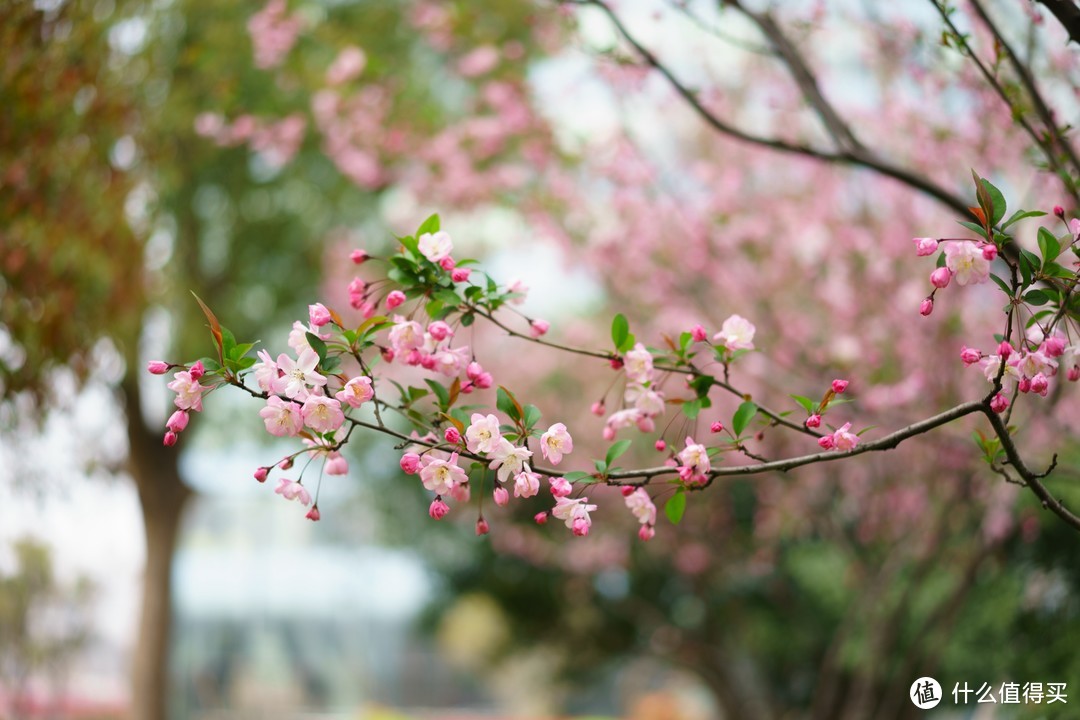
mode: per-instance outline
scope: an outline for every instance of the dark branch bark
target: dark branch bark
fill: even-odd
[[[1080,8],[1071,0],[1038,0],[1051,12],[1067,31],[1072,41],[1080,44]]]

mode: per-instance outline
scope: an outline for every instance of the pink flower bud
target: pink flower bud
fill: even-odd
[[[821,423],[821,418],[820,414],[815,413],[812,414],[806,419],[805,424],[806,427],[812,429],[820,427]]]
[[[564,478],[559,477],[550,479],[550,490],[552,495],[556,497],[564,497],[569,496],[572,492],[572,484]]]
[[[960,357],[965,366],[969,366],[979,361],[982,357],[982,353],[978,349],[962,346]]]
[[[539,525],[543,525],[547,523],[548,517],[548,512],[539,512],[533,518],[535,523]]]
[[[431,370],[435,368],[436,364],[436,360],[434,356],[429,354],[422,354],[420,360],[420,364],[424,369]]]
[[[318,509],[317,505],[313,505],[311,509],[310,509],[305,516],[308,519],[312,521],[319,521],[321,517],[320,511]]]
[[[482,389],[486,389],[492,387],[494,383],[492,374],[488,372],[483,372],[478,376],[474,382],[477,388]]]
[[[268,475],[269,469],[268,467],[258,467],[254,474],[254,478],[261,483],[266,481]]]
[[[707,338],[707,333],[703,326],[697,323],[690,331],[693,342],[704,342]]]
[[[350,258],[352,262],[358,265],[363,263],[371,257],[365,250],[359,249],[354,249],[350,254]]]
[[[451,273],[451,280],[456,283],[467,282],[469,279],[471,272],[470,268],[461,268],[455,267]]]
[[[1028,393],[1031,389],[1032,383],[1031,379],[1025,376],[1020,379],[1018,384],[1018,388],[1021,393]]]
[[[452,257],[447,256],[439,261],[439,265],[441,266],[444,271],[450,272],[455,269],[456,264]]]
[[[496,505],[501,506],[507,505],[509,501],[509,493],[505,488],[500,486],[495,488],[493,492],[493,499]]]
[[[475,382],[477,379],[484,371],[481,365],[475,361],[471,361],[466,368],[466,374],[469,379]]]
[[[998,251],[997,246],[988,243],[981,245],[981,249],[983,258],[989,261],[993,261],[997,257]]]
[[[405,302],[406,298],[405,294],[399,290],[394,290],[387,295],[386,300],[386,306],[388,310],[392,310],[403,304]]]
[[[436,497],[429,506],[429,516],[434,520],[440,520],[446,516],[449,511],[449,507],[440,497]]]
[[[453,444],[458,444],[461,440],[461,436],[459,430],[453,426],[449,426],[444,433],[444,438],[446,442]]]
[[[164,436],[163,441],[164,446],[170,447],[175,445],[177,441],[178,437],[175,433],[171,431],[167,431]]]
[[[605,441],[610,442],[614,440],[616,436],[616,432],[614,428],[610,426],[605,426],[602,432],[602,436]]]
[[[655,422],[652,417],[646,416],[642,416],[637,420],[636,424],[640,432],[645,433],[652,433],[655,429]]]
[[[713,433],[719,433],[723,431],[724,427],[723,423],[719,421],[714,421],[710,427],[710,431]]]
[[[362,303],[358,309],[364,319],[368,319],[376,315],[377,309],[376,305],[372,302],[368,301]]]
[[[994,412],[999,414],[1005,411],[1009,405],[1008,399],[1003,394],[997,393],[990,403],[990,407]]]
[[[390,348],[385,348],[381,350],[381,355],[384,361],[388,363],[392,363],[395,357],[395,352]]]
[[[665,441],[662,438],[656,441],[654,446],[657,451],[661,452],[665,451],[667,446]]]
[[[411,475],[415,474],[419,471],[421,460],[418,454],[409,452],[403,455],[399,463],[402,470],[407,474]]]
[[[1046,339],[1043,344],[1043,349],[1046,355],[1050,357],[1060,357],[1064,352],[1066,346],[1066,342],[1064,338],[1058,335],[1055,335]]]
[[[419,349],[415,349],[410,350],[405,359],[405,362],[409,365],[414,367],[420,365],[424,355]]]
[[[625,485],[620,487],[620,491],[623,496],[627,497],[631,495],[635,492],[636,488],[630,485]]]
[[[604,400],[600,400],[593,403],[590,409],[591,413],[597,416],[602,416],[606,412]]]
[[[197,381],[205,375],[205,367],[201,360],[192,365],[189,371],[192,379]]]
[[[151,374],[160,375],[167,373],[171,366],[169,364],[162,361],[150,361],[147,366],[147,369]]]
[[[1068,369],[1067,374],[1067,379],[1071,382],[1077,382],[1080,378],[1080,365],[1074,365]]]
[[[920,305],[920,314],[923,316],[928,316],[932,313],[933,309],[933,300],[928,297],[923,300]]]
[[[1006,341],[1002,341],[999,346],[997,354],[1002,358],[1007,358],[1013,354],[1014,350],[1011,344]]]
[[[590,527],[590,521],[584,518],[578,517],[573,520],[572,527],[572,531],[575,536],[583,537],[588,535]]]
[[[821,448],[825,450],[830,450],[834,448],[835,444],[834,439],[832,435],[826,435],[818,439],[818,443]]]
[[[309,305],[309,319],[311,324],[317,327],[321,327],[331,322],[332,318],[327,308],[321,303]]]
[[[166,424],[167,429],[176,433],[180,433],[188,426],[189,416],[187,412],[182,410],[178,410],[173,412]]]
[[[1042,373],[1037,373],[1031,380],[1031,391],[1044,397],[1047,395],[1049,384],[1048,378]]]
[[[482,536],[487,534],[490,532],[490,528],[488,522],[481,516],[477,521],[475,528],[476,536]]]
[[[936,239],[927,237],[917,237],[912,239],[915,242],[917,251],[917,256],[928,256],[934,253],[938,247],[938,242]]]
[[[1053,208],[1053,214],[1064,220],[1065,212],[1063,207],[1059,205],[1055,205]]]
[[[623,368],[624,362],[621,357],[610,358],[609,363],[611,368],[617,371]]]
[[[294,463],[292,458],[284,458],[277,466],[282,470],[288,470],[293,467]]]
[[[930,276],[930,281],[934,287],[941,289],[947,287],[951,281],[952,273],[947,267],[940,267],[933,271]]]
[[[441,341],[454,334],[452,329],[445,321],[436,321],[429,324],[427,330],[431,337],[437,341]]]
[[[530,333],[532,337],[539,338],[548,332],[550,325],[547,321],[540,319],[535,319],[530,324]]]
[[[641,525],[638,532],[638,537],[643,541],[647,541],[652,539],[655,535],[655,531],[654,526],[650,525]]]
[[[838,379],[834,379],[831,384],[832,391],[836,394],[840,394],[844,393],[847,388],[849,384],[849,380]]]

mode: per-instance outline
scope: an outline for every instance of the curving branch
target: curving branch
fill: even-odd
[[[1080,44],[1080,9],[1073,0],[1037,0],[1050,11],[1066,30],[1073,42]]]

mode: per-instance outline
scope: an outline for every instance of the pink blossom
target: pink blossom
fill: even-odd
[[[844,393],[847,388],[849,384],[849,380],[839,379],[834,379],[831,384],[831,388],[832,392],[836,394],[840,394]]]
[[[443,270],[450,272],[456,267],[456,263],[452,257],[447,256],[441,259],[438,263]]]
[[[451,280],[456,283],[467,282],[472,271],[468,268],[455,267],[451,273]]]
[[[714,433],[721,433],[724,429],[724,424],[720,421],[716,421],[711,424],[710,428],[710,432]]]
[[[1018,383],[1018,390],[1022,393],[1028,393],[1031,388],[1031,378],[1026,376],[1022,376]]]
[[[591,405],[590,410],[591,413],[597,416],[602,416],[606,412],[605,405],[604,401],[596,401]]]
[[[265,482],[268,476],[269,468],[264,466],[257,468],[254,474],[254,478],[261,483]]]
[[[835,445],[835,440],[832,434],[820,437],[817,442],[822,449],[826,450],[830,450],[834,449]]]
[[[952,271],[946,267],[938,267],[930,274],[930,281],[933,286],[937,288],[942,289],[948,286],[952,277]]]
[[[462,76],[469,78],[486,74],[495,68],[499,60],[499,51],[491,45],[484,45],[474,49],[458,60],[457,69]]]
[[[167,431],[163,437],[163,446],[171,447],[175,445],[178,439],[178,437],[176,433],[172,431]]]
[[[457,465],[458,453],[453,453],[448,460],[444,460],[428,455],[423,458],[420,476],[424,487],[438,495],[450,494],[455,486],[466,483],[468,479],[464,470]]]
[[[354,249],[350,254],[350,258],[353,263],[358,265],[363,263],[372,257],[364,250],[362,249]]]
[[[691,338],[693,342],[703,342],[707,340],[707,333],[705,329],[702,325],[698,324],[691,329]]]
[[[487,521],[483,517],[479,517],[477,521],[475,527],[475,532],[477,536],[482,536],[488,534],[490,531],[490,527]]]
[[[300,407],[293,402],[283,399],[276,395],[272,395],[268,398],[266,406],[260,410],[259,414],[263,418],[267,432],[278,437],[298,435],[304,423]]]
[[[738,315],[732,315],[723,322],[720,332],[713,336],[714,341],[731,351],[742,350],[750,350],[754,348],[753,341],[756,329],[752,323]]]
[[[1042,373],[1038,373],[1031,378],[1031,391],[1044,397],[1047,395],[1049,384],[1048,378]]]
[[[500,437],[490,455],[492,459],[489,465],[490,469],[497,470],[497,476],[500,482],[507,482],[510,476],[529,469],[526,463],[533,453],[525,447],[514,446],[509,440]]]
[[[461,435],[457,428],[452,426],[446,428],[444,435],[445,441],[452,444],[459,444],[461,441]]]
[[[539,525],[543,525],[547,523],[548,518],[548,514],[546,511],[537,513],[533,518],[535,523]]]
[[[366,291],[366,284],[360,277],[356,277],[350,282],[347,289],[349,296],[350,305],[355,309],[360,309],[364,302]]]
[[[394,290],[387,295],[386,300],[386,306],[388,310],[392,310],[398,307],[404,303],[406,299],[405,293],[399,290]]]
[[[1064,354],[1066,347],[1066,338],[1056,334],[1053,336],[1045,339],[1041,351],[1047,356],[1053,358],[1059,357]]]
[[[502,438],[497,417],[491,414],[485,416],[475,412],[471,417],[471,423],[466,432],[467,447],[470,452],[486,454],[494,451]]]
[[[160,361],[150,361],[147,366],[147,370],[152,374],[159,375],[165,374],[171,368],[170,364]]]
[[[496,486],[493,492],[493,501],[498,506],[506,506],[509,501],[509,493],[503,486]]]
[[[469,360],[469,349],[467,345],[459,348],[446,348],[435,353],[432,357],[432,369],[447,377],[453,377],[457,376],[461,373],[462,369],[466,367]]]
[[[403,455],[399,463],[402,470],[407,474],[412,475],[420,471],[421,463],[421,459],[419,455],[415,453],[410,452]]]
[[[424,331],[418,322],[405,320],[397,315],[394,326],[390,330],[388,338],[395,352],[399,354],[406,354],[411,350],[422,347],[424,343]]]
[[[923,300],[920,304],[920,314],[924,316],[928,316],[932,313],[933,309],[933,299],[928,297]]]
[[[637,520],[644,525],[654,525],[656,521],[656,507],[645,488],[636,488],[629,494],[624,493],[625,503]]]
[[[171,415],[166,424],[167,429],[176,433],[180,433],[187,427],[189,419],[189,415],[186,411],[178,410]]]
[[[324,470],[327,475],[343,476],[348,474],[349,468],[348,462],[344,456],[339,452],[334,451],[327,454]]]
[[[294,481],[284,478],[280,479],[278,487],[275,489],[275,493],[281,495],[287,500],[296,500],[305,506],[312,504],[310,494],[300,481]]]
[[[440,520],[446,516],[449,511],[449,506],[438,497],[433,500],[429,507],[429,516],[435,520]]]
[[[1002,376],[1002,382],[1018,382],[1021,378],[1021,374],[1015,362],[1010,362],[1004,357],[997,355],[988,355],[983,358],[981,362],[984,375],[988,382],[994,382],[1001,370],[1003,360],[1005,360],[1004,374]]]
[[[317,303],[309,306],[309,319],[312,326],[321,327],[333,321],[332,317],[328,309],[321,303]]]
[[[343,388],[335,396],[339,402],[345,403],[354,408],[360,407],[364,403],[370,401],[374,396],[374,390],[372,384],[372,380],[366,376],[358,376],[349,380]]]
[[[319,521],[321,517],[320,511],[318,509],[317,505],[315,505],[305,515],[306,519],[313,521]]]
[[[304,403],[301,409],[301,414],[306,425],[317,432],[326,433],[338,429],[344,423],[344,415],[338,400],[322,396],[310,395]]]
[[[1077,382],[1080,378],[1080,365],[1073,364],[1068,370],[1067,373],[1067,379],[1071,382]]]
[[[962,347],[961,354],[961,359],[965,366],[969,366],[981,360],[983,354],[977,349],[965,346]]]
[[[1015,351],[1009,342],[1003,340],[1000,344],[998,350],[997,354],[1003,358],[1007,358],[1011,356]]]
[[[514,479],[515,483],[514,488],[514,493],[515,497],[526,498],[535,496],[539,493],[541,477],[529,469],[526,469],[516,475]]]
[[[552,509],[551,514],[558,519],[563,520],[566,526],[572,529],[575,535],[582,536],[587,534],[591,525],[590,513],[596,510],[597,506],[588,504],[588,499],[584,497],[573,499],[564,496],[556,497],[556,506]]]
[[[174,374],[174,380],[166,386],[175,392],[174,404],[178,409],[187,410],[202,411],[202,394],[207,388],[199,384],[189,371],[180,371]]]
[[[994,412],[999,414],[1003,412],[1008,408],[1009,402],[1007,398],[1002,394],[998,392],[990,402],[990,407]]]
[[[198,380],[205,375],[205,367],[201,360],[199,360],[191,366],[189,371],[193,380]]]
[[[541,448],[543,457],[554,465],[558,465],[566,454],[570,454],[573,450],[573,440],[564,423],[554,423],[541,437]]]
[[[435,321],[428,325],[427,331],[435,341],[442,341],[454,334],[452,329],[445,321]]]
[[[1072,235],[1072,242],[1075,243],[1080,242],[1080,219],[1075,218],[1069,221],[1069,228]]]
[[[1053,214],[1063,219],[1064,219],[1065,211],[1063,207],[1059,205],[1055,205],[1053,208]]]
[[[529,289],[523,282],[521,279],[516,278],[511,280],[507,287],[507,291],[515,295],[514,297],[509,298],[509,302],[516,305],[521,305],[524,301]]]
[[[662,452],[666,450],[667,444],[663,439],[659,439],[655,442],[654,446],[657,451]]]
[[[644,384],[651,381],[654,373],[652,356],[642,343],[636,343],[633,349],[625,353],[625,368],[627,376],[633,382]]]
[[[279,371],[277,365],[266,350],[259,350],[257,354],[261,361],[252,367],[257,382],[261,390],[268,393],[272,391],[273,384],[279,376]]]
[[[677,456],[682,465],[690,468],[695,475],[703,475],[711,471],[711,463],[706,449],[704,445],[696,443],[693,438],[688,436],[685,440],[686,447],[679,452]]]
[[[808,428],[812,429],[820,427],[822,420],[820,414],[816,413],[812,413],[806,420],[804,424]]]
[[[418,240],[418,250],[426,259],[433,263],[438,263],[445,258],[450,256],[453,248],[453,244],[450,235],[444,231],[440,231],[435,233],[425,233],[420,236]]]
[[[564,497],[569,496],[572,492],[572,484],[563,477],[558,477],[549,479],[549,486],[551,494],[556,497]]]
[[[341,85],[354,79],[360,75],[366,65],[367,59],[363,50],[355,46],[349,46],[342,49],[327,70],[326,75],[326,83],[331,86]]]
[[[643,541],[647,541],[652,539],[655,535],[655,529],[653,525],[642,525],[639,529],[638,534],[639,538]]]
[[[650,418],[663,414],[665,410],[664,394],[636,383],[628,383],[624,395],[625,401],[630,404],[644,416]]]
[[[298,16],[286,16],[286,0],[270,0],[265,7],[250,18],[247,27],[253,44],[256,68],[265,69],[273,68],[280,64],[293,46],[301,29],[301,22]]]
[[[279,355],[277,363],[279,369],[283,374],[273,381],[273,390],[288,397],[303,400],[308,396],[308,386],[324,386],[327,381],[325,377],[314,371],[319,362],[319,355],[309,347],[302,350],[295,361],[286,354]]]
[[[935,238],[923,237],[917,237],[912,239],[915,242],[917,250],[917,256],[929,256],[938,250],[938,242]]]
[[[850,422],[843,425],[832,434],[819,438],[818,442],[821,447],[826,450],[848,451],[853,449],[857,446],[859,438],[856,434],[850,432],[851,424]]]
[[[945,247],[946,267],[952,272],[960,286],[985,282],[989,279],[990,263],[983,255],[981,250],[976,243],[964,241],[948,242]]]
[[[530,333],[532,337],[539,338],[548,332],[550,325],[548,322],[542,319],[535,319],[530,324]]]
[[[987,243],[980,246],[983,258],[990,262],[997,258],[998,251],[997,246]]]

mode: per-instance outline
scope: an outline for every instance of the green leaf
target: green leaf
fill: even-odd
[[[564,479],[571,483],[579,482],[591,477],[589,473],[581,471],[575,471],[562,475]]]
[[[1043,265],[1043,273],[1048,276],[1066,279],[1072,279],[1076,273],[1054,262],[1050,262]]]
[[[416,233],[416,237],[418,238],[426,233],[435,233],[440,231],[440,219],[438,214],[432,214],[421,224]]]
[[[524,423],[527,430],[532,429],[541,418],[542,415],[540,410],[535,405],[527,404],[524,408]]]
[[[991,273],[990,277],[1002,290],[1007,296],[1012,297],[1012,292],[1008,284],[1001,278],[995,274]]]
[[[230,359],[238,360],[244,357],[254,347],[256,343],[245,343],[236,345],[233,347],[229,355]]]
[[[758,410],[757,406],[753,402],[747,401],[741,404],[734,414],[732,422],[732,429],[736,436],[739,437],[756,414]]]
[[[685,416],[690,419],[693,420],[697,418],[702,408],[702,402],[698,399],[693,399],[682,404],[682,411]]]
[[[222,350],[225,358],[231,358],[233,350],[236,346],[236,341],[232,332],[225,327],[221,325],[222,342],[223,346]]]
[[[475,319],[475,315],[472,313],[468,313],[461,316],[461,322],[462,326],[467,327],[472,325]]]
[[[1042,256],[1043,261],[1042,265],[1053,261],[1057,258],[1061,251],[1060,243],[1057,239],[1050,231],[1043,227],[1038,230],[1038,243]]]
[[[633,441],[625,439],[624,440],[620,440],[613,444],[608,450],[605,457],[605,463],[609,466],[619,457],[627,451]]]
[[[617,347],[617,351],[621,354],[623,354],[633,349],[636,343],[636,339],[635,335],[631,333],[627,337],[621,345]]]
[[[817,409],[818,403],[804,396],[796,395],[793,394],[789,396],[794,399],[808,414],[812,414]]]
[[[679,340],[679,346],[682,351],[685,351],[690,344],[693,337],[690,332],[681,332]]]
[[[410,252],[413,256],[417,258],[421,257],[418,248],[418,242],[416,238],[412,236],[407,236],[398,238],[399,241],[406,250]]]
[[[1039,260],[1035,257],[1036,263],[1033,265],[1029,256],[1034,257],[1033,254],[1021,249],[1018,263],[1022,279],[1022,286],[1025,288],[1031,285],[1034,269],[1039,266]]]
[[[1047,214],[1043,211],[1032,211],[1018,210],[1005,221],[1001,228],[1003,230],[1007,228],[1014,223],[1026,218],[1035,217],[1039,217]]]
[[[307,332],[305,335],[309,345],[317,354],[320,360],[320,364],[326,361],[327,355],[327,346],[323,340],[311,332]]]
[[[501,386],[497,388],[497,400],[496,404],[498,409],[505,414],[516,421],[521,419],[521,414],[519,410],[519,406],[510,393]]]
[[[1040,289],[1034,289],[1027,292],[1022,298],[1024,302],[1034,306],[1044,305],[1051,300],[1047,293]]]
[[[687,501],[685,492],[681,488],[665,504],[664,510],[665,514],[670,522],[675,525],[678,525],[682,519],[685,512]]]
[[[998,188],[985,179],[981,179],[982,184],[988,193],[992,206],[991,220],[990,224],[993,226],[998,224],[1004,216],[1007,208],[1005,198]]]
[[[410,386],[408,389],[408,402],[409,404],[413,403],[429,394],[428,391],[421,388]]]
[[[449,392],[442,384],[430,379],[425,379],[425,382],[429,387],[438,399],[440,409],[444,411],[448,409],[450,402],[450,397]]]
[[[947,260],[944,251],[938,255],[936,262],[936,267],[938,268],[945,267]]]
[[[967,229],[979,235],[985,235],[983,228],[979,225],[975,223],[967,221],[956,221],[961,225]]]
[[[461,303],[461,298],[453,291],[449,289],[440,289],[434,293],[434,297],[441,301],[447,305],[456,306]]]
[[[597,473],[602,475],[606,474],[608,466],[604,461],[598,460],[594,460],[594,465],[596,469]]]
[[[620,348],[624,345],[629,335],[629,325],[627,319],[622,313],[616,314],[612,322],[611,334],[614,347],[621,352]]]
[[[341,364],[340,356],[332,356],[321,362],[319,366],[322,371],[326,373],[332,373],[338,370]]]

